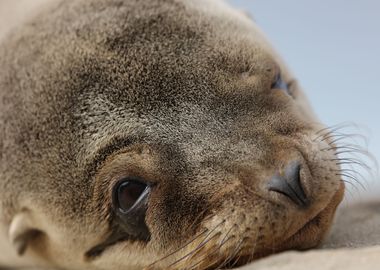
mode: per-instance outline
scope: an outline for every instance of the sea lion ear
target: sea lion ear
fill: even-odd
[[[40,234],[39,230],[34,228],[31,223],[30,214],[26,211],[24,211],[19,213],[14,216],[9,227],[8,236],[10,241],[19,256],[24,254],[31,240],[33,240],[36,236]]]
[[[255,20],[253,16],[248,10],[244,9],[239,9],[239,11],[242,15],[251,20],[255,22]]]

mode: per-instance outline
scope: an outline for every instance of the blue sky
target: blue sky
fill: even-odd
[[[305,90],[317,114],[325,124],[332,125],[344,122],[353,122],[360,126],[359,130],[350,130],[350,132],[360,132],[368,138],[368,149],[380,161],[380,34],[380,0],[327,0],[309,1],[289,0],[285,1],[277,0],[229,0],[232,5],[249,12],[264,31],[269,39],[285,60]],[[367,185],[367,193],[371,193],[372,197],[380,194],[380,180],[371,178]],[[354,191],[354,197],[369,197]],[[376,190],[372,185],[378,186]]]

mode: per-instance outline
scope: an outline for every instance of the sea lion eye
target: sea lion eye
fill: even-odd
[[[150,233],[145,221],[145,218],[148,205],[148,200],[151,189],[150,185],[145,183],[140,179],[133,177],[135,178],[123,178],[113,186],[112,193],[112,201],[115,218],[113,221],[112,232],[105,241],[94,247],[85,254],[90,257],[95,257],[102,253],[108,246],[111,246],[121,241],[125,241],[130,239],[135,240],[146,241],[150,241]]]
[[[273,83],[272,82],[271,89],[275,89],[284,90],[286,93],[290,95],[289,85],[284,81],[282,76],[280,72],[279,71],[276,76]]]
[[[114,197],[116,206],[120,212],[125,213],[129,212],[135,205],[137,205],[148,191],[149,188],[147,184],[135,179],[131,179],[127,178],[119,182],[114,192]]]

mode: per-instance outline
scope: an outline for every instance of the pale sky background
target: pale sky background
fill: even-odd
[[[316,0],[312,1],[290,0],[228,0],[232,5],[249,12],[264,31],[269,39],[285,60],[305,90],[317,114],[325,124],[332,125],[348,121],[356,123],[362,127],[358,132],[365,135],[368,139],[368,148],[379,161],[380,159],[380,45],[380,0]],[[367,176],[366,193],[359,187],[360,192],[353,190],[352,195],[347,194],[348,198],[352,197],[356,200],[362,200],[371,194],[371,198],[380,198],[380,178]]]

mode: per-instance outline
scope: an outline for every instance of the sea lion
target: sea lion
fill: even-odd
[[[300,87],[251,19],[218,0],[88,0],[62,1],[53,2],[51,7],[6,37],[0,48],[0,267],[36,266],[63,269],[214,269],[244,264],[257,258],[286,249],[306,249],[319,245],[329,228],[336,208],[343,196],[344,187],[333,141],[329,130],[319,123]]]

